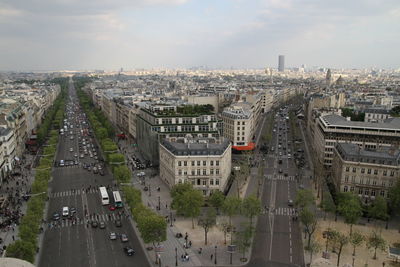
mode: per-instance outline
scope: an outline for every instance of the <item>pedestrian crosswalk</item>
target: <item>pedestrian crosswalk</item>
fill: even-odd
[[[271,175],[265,175],[266,179],[271,180],[278,180],[291,181],[295,181],[295,176],[291,176],[279,175],[273,175],[269,174]]]
[[[119,215],[114,213],[104,214],[105,213],[101,214],[98,214],[94,215],[86,216],[83,218],[79,218],[79,217],[72,219],[73,218],[67,219],[61,219],[58,221],[53,221],[48,224],[46,230],[51,230],[59,228],[76,226],[77,225],[83,225],[90,226],[91,222],[95,221],[98,222],[102,222],[100,221],[106,222],[110,221],[113,222],[121,218],[120,217]]]
[[[274,213],[275,215],[290,216],[295,216],[296,214],[296,210],[295,208],[279,207],[280,208],[276,208],[274,209]]]
[[[80,189],[73,189],[65,191],[51,193],[50,196],[52,198],[62,197],[78,195],[85,194],[93,193],[97,193],[99,189],[94,187],[87,190],[85,188],[84,190]]]

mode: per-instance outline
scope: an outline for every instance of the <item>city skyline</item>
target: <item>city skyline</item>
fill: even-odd
[[[332,1],[327,3],[314,0],[301,1],[279,0],[247,1],[240,0],[202,1],[189,0],[85,1],[55,1],[43,0],[31,3],[5,0],[0,3],[0,71],[113,69],[158,68],[188,68],[194,66],[206,66],[212,68],[250,68],[277,67],[277,55],[285,55],[285,63],[289,68],[303,65],[337,68],[374,68],[398,69],[400,57],[396,50],[400,43],[398,24],[400,17],[400,4],[396,1]]]

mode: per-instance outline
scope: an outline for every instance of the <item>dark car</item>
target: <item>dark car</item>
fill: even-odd
[[[100,168],[99,173],[102,177],[103,176],[105,175],[103,170],[101,169]]]
[[[98,226],[98,225],[97,221],[92,221],[91,225],[93,229],[94,228],[97,228]]]
[[[128,238],[126,234],[121,234],[120,239],[121,237],[121,242],[128,242]]]
[[[76,213],[76,208],[72,207],[70,209],[70,213],[71,215],[75,215]]]
[[[122,227],[122,223],[121,220],[116,220],[115,222],[115,226],[118,227]]]
[[[125,247],[124,248],[124,252],[129,256],[131,256],[135,254],[135,252],[131,247],[127,246]]]
[[[60,214],[58,212],[54,212],[53,215],[53,220],[57,221],[58,220],[60,219]]]

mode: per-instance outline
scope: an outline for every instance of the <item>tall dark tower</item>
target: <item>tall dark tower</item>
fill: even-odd
[[[279,58],[278,70],[279,72],[283,72],[285,67],[284,64],[285,66],[285,56],[283,55],[279,55],[278,60]]]

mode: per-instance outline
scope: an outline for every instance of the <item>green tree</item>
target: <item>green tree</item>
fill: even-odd
[[[311,239],[313,240],[309,243],[311,244],[304,249],[310,253],[310,263],[312,264],[313,255],[316,253],[320,252],[321,250],[321,246],[315,239]]]
[[[178,214],[181,214],[186,217],[190,217],[192,220],[192,227],[194,230],[194,218],[199,216],[200,214],[201,208],[204,203],[204,198],[201,192],[195,189],[190,189],[192,190],[185,191],[183,194],[176,198],[174,198],[175,202],[174,203],[174,207],[177,211]]]
[[[396,106],[391,109],[391,115],[394,117],[400,117],[400,105]]]
[[[349,237],[345,234],[339,233],[335,235],[335,243],[336,243],[338,247],[338,251],[337,253],[338,257],[337,261],[337,265],[338,267],[340,263],[340,259],[342,251],[342,250],[349,242]]]
[[[324,211],[324,220],[326,220],[326,216],[328,212],[333,213],[337,212],[336,211],[336,206],[330,194],[325,194],[325,196],[322,201],[321,203],[321,207]]]
[[[199,218],[198,224],[204,229],[205,239],[205,243],[203,244],[207,245],[207,239],[209,230],[216,224],[216,210],[213,208],[208,208],[205,214]]]
[[[125,158],[123,154],[118,153],[114,153],[109,155],[109,163],[114,166],[120,165],[125,163]]]
[[[328,251],[328,245],[334,243],[335,236],[337,233],[338,232],[330,228],[329,228],[323,232],[323,235],[326,241],[325,246],[325,251]]]
[[[222,210],[225,215],[228,216],[230,229],[232,232],[232,217],[239,214],[242,202],[240,198],[232,196],[227,196],[229,197],[226,197],[222,206]]]
[[[356,247],[360,246],[365,240],[365,238],[361,233],[356,231],[357,232],[353,232],[350,237],[350,242],[353,247],[353,256],[356,256]]]
[[[400,178],[398,178],[395,184],[391,187],[389,191],[390,197],[390,205],[391,213],[394,214],[400,214]]]
[[[386,220],[388,217],[388,209],[386,200],[383,197],[379,196],[378,196],[368,208],[368,216],[379,220]]]
[[[374,254],[373,259],[374,259],[378,258],[376,257],[377,249],[379,249],[383,251],[386,249],[386,243],[385,239],[381,238],[383,237],[375,231],[373,231],[369,237],[367,239],[367,246],[369,249],[372,248],[374,249]]]
[[[216,208],[217,213],[219,213],[219,210],[222,206],[224,202],[225,198],[224,194],[221,191],[217,190],[219,191],[214,191],[209,198],[209,201],[211,205],[215,208]]]
[[[97,138],[101,140],[106,138],[108,137],[108,133],[107,129],[103,127],[100,127],[95,130],[95,131]]]
[[[339,197],[339,201],[338,210],[341,215],[345,217],[345,222],[350,225],[350,236],[352,233],[352,228],[353,224],[355,224],[361,216],[362,214],[362,207],[359,198],[355,195],[350,192],[345,192],[347,193],[341,193]]]
[[[167,224],[164,218],[161,216],[154,214],[151,216],[142,216],[138,221],[138,227],[140,230],[141,235],[145,243],[149,243],[162,242],[166,240],[166,234]]]
[[[305,189],[300,189],[302,190],[298,190],[295,201],[295,205],[301,208],[304,208],[314,203],[315,199],[313,194],[311,190]]]
[[[310,211],[309,208],[305,207],[307,208],[302,209],[299,215],[301,223],[304,225],[306,234],[308,235],[308,241],[307,246],[310,246],[311,238],[317,228],[317,219],[315,213]]]
[[[18,258],[33,263],[35,254],[35,248],[33,244],[32,243],[20,240],[18,240],[8,246],[6,252],[7,257]]]
[[[189,191],[193,190],[193,185],[190,183],[180,183],[182,184],[177,184],[173,186],[170,192],[172,199],[171,207],[176,210],[177,210],[178,214],[182,215],[178,210],[179,207],[183,206],[182,199],[183,194]]]
[[[119,182],[124,183],[129,182],[132,176],[131,172],[127,166],[125,165],[121,165],[123,166],[117,166],[113,168],[114,174],[115,179]]]
[[[253,224],[253,217],[258,216],[261,212],[262,208],[261,207],[261,201],[254,195],[250,195],[250,196],[244,199],[241,206],[241,213],[245,216],[249,218],[249,222],[252,227]]]
[[[237,232],[236,233],[235,243],[237,246],[239,250],[242,254],[242,258],[245,259],[245,255],[246,253],[249,249],[251,245],[251,240],[253,233],[253,227],[250,225],[246,224],[243,226],[242,224],[242,230]]]

